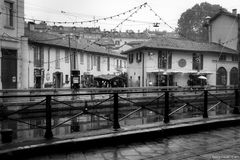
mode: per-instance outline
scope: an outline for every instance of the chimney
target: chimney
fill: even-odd
[[[28,28],[31,32],[32,31],[35,29],[35,23],[33,22],[28,22]]]
[[[237,9],[232,9],[232,14],[237,15]]]

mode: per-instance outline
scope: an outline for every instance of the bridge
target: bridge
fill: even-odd
[[[87,159],[174,159],[210,158],[208,157],[217,158],[221,156],[230,156],[227,158],[240,158],[236,148],[238,145],[239,137],[238,132],[240,119],[239,114],[239,90],[235,88],[216,88],[196,88],[192,89],[162,88],[146,88],[131,90],[116,90],[106,92],[102,90],[95,90],[95,93],[82,92],[76,92],[73,94],[16,94],[2,95],[1,112],[1,131],[2,135],[0,147],[0,157],[14,159],[14,158],[31,159],[72,159],[79,157],[83,157]],[[216,145],[212,142],[218,142]],[[229,153],[225,153],[226,149]]]

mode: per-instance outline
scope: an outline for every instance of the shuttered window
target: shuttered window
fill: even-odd
[[[97,58],[97,71],[100,71],[101,70],[100,65],[101,67],[101,60],[99,55]]]
[[[110,57],[107,57],[107,70],[110,71]]]
[[[34,67],[43,67],[44,63],[44,48],[43,47],[35,46],[34,49]]]
[[[13,15],[14,17],[13,13],[14,15],[13,7],[13,3],[8,1],[6,1],[4,2],[5,8],[5,15],[4,13],[5,17],[5,26],[8,27],[13,27],[14,23],[13,25]]]
[[[56,54],[55,67],[56,69],[60,69],[60,50],[58,49],[56,49]]]
[[[203,54],[195,53],[193,53],[193,58],[192,62],[193,60],[192,65],[193,63],[192,68],[194,70],[202,70],[203,68]]]

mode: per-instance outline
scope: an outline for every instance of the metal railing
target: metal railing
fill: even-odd
[[[49,139],[54,136],[52,130],[61,126],[72,120],[77,117],[84,115],[93,115],[105,120],[112,124],[112,128],[116,131],[121,128],[120,122],[128,118],[132,115],[142,110],[147,110],[153,112],[162,118],[163,122],[167,124],[170,122],[172,116],[177,113],[181,110],[189,107],[193,108],[197,110],[202,114],[203,118],[208,118],[208,112],[212,110],[221,103],[226,105],[229,108],[233,110],[233,113],[239,113],[238,109],[239,103],[239,89],[202,89],[198,88],[198,90],[178,90],[171,88],[164,88],[148,91],[151,90],[144,87],[145,91],[140,91],[130,92],[126,90],[115,90],[111,92],[93,93],[65,94],[58,95],[54,94],[42,95],[6,95],[0,96],[0,99],[15,98],[40,98],[39,102],[32,103],[20,109],[13,111],[9,111],[7,103],[1,102],[1,108],[0,121],[10,120],[15,121],[29,125],[41,129],[45,130],[44,138]],[[36,107],[40,105],[45,105],[44,109],[45,117],[46,122],[45,125],[40,125],[32,124],[16,118],[12,118],[12,116],[20,113],[29,109],[38,108]],[[76,109],[78,112],[73,115],[62,122],[54,125],[53,126],[52,121],[53,105],[58,105],[60,104],[67,108],[72,109]],[[130,103],[138,108],[132,110],[128,113],[120,117],[119,112],[120,107],[119,103]],[[88,96],[98,96],[101,95],[109,95],[108,98],[100,99],[97,101],[97,104],[91,105],[91,110],[88,104],[93,102],[93,100],[77,100],[76,101],[77,97]],[[111,114],[114,116],[108,117],[103,116],[96,111],[101,105],[106,104],[113,110]],[[235,99],[231,100],[234,101],[234,106],[225,100],[217,94],[212,94],[217,92],[219,93],[224,92],[229,92],[229,96]],[[134,95],[140,94],[141,95],[139,102],[142,98],[141,97],[146,97],[151,101],[144,103],[138,103],[134,101],[134,98],[128,96],[131,94]],[[188,96],[178,96],[181,94],[187,92],[190,94],[193,92],[198,94],[192,99],[187,99]],[[75,97],[75,99],[71,101],[59,100],[59,97]],[[151,108],[151,107],[156,101],[160,101],[163,103],[158,103],[157,109]],[[217,102],[209,107],[209,99],[215,99]],[[172,111],[171,110],[175,104],[181,104],[177,108]],[[163,111],[162,113],[157,110],[161,106]],[[147,94],[153,94],[156,96],[150,96]],[[197,100],[198,104],[194,104]],[[71,104],[75,102],[75,105]]]

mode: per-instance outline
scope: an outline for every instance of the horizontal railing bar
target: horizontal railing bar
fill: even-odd
[[[77,91],[93,91],[100,90],[98,91],[111,90],[109,91],[116,90],[128,90],[145,89],[177,89],[175,88],[187,89],[194,88],[192,89],[203,88],[223,88],[227,89],[227,88],[231,89],[233,88],[238,89],[236,85],[206,85],[202,86],[200,85],[196,85],[194,86],[183,86],[185,87],[177,86],[157,86],[139,87],[129,87],[123,88],[125,87],[107,88],[95,88],[97,87],[91,88],[81,88]],[[0,92],[14,92],[18,91],[27,92],[33,92],[40,91],[46,92],[46,91],[50,92],[67,91],[74,91],[73,89],[67,88],[43,88],[39,89],[35,88],[36,89],[4,89],[0,90]]]
[[[20,97],[18,98],[29,97],[37,97],[54,96],[52,97],[59,96],[57,97],[65,96],[69,96],[94,95],[113,94],[114,92],[118,92],[120,94],[126,94],[145,93],[157,93],[166,91],[166,90],[173,93],[176,92],[192,92],[208,90],[209,91],[232,91],[236,89],[237,88],[222,88],[214,89],[208,88],[202,89],[203,87],[201,89],[197,88],[183,87],[165,87],[167,88],[162,87],[158,87],[154,88],[150,87],[149,88],[145,87],[133,88],[130,87],[126,88],[111,88],[105,89],[107,88],[102,89],[102,90],[106,92],[101,92],[101,89],[98,88],[87,89],[90,91],[94,91],[94,93],[90,92],[91,93],[77,93],[71,94],[73,93],[63,94],[47,94],[44,92],[51,92],[49,91],[55,92],[53,91],[57,92],[58,90],[35,90],[41,93],[44,93],[44,95],[30,95],[32,94],[26,95],[1,95],[0,98],[15,98]],[[9,92],[20,92],[20,94],[22,90],[7,90],[9,91],[0,90],[0,93]],[[147,90],[145,91],[130,91],[132,90]],[[85,91],[80,89],[78,92]],[[66,90],[68,89],[64,90],[62,91],[68,91]],[[175,90],[170,90],[173,89]],[[196,89],[198,90],[193,90]],[[108,92],[111,91],[110,93]]]

